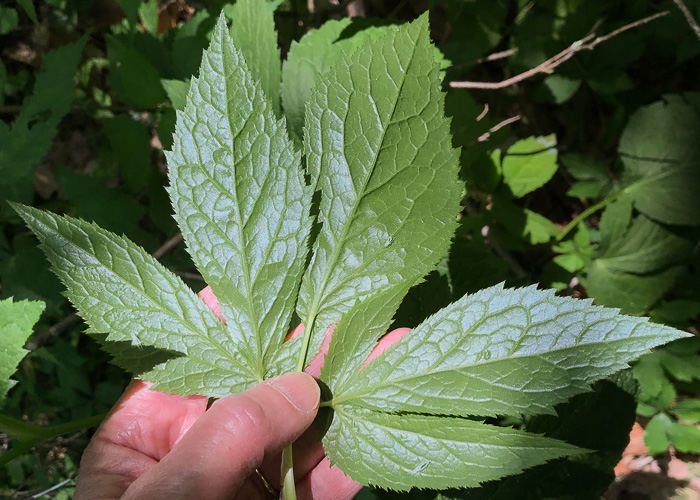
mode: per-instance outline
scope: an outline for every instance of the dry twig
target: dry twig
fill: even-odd
[[[673,0],[686,19],[688,24],[696,35],[699,40],[700,38],[700,26],[688,8],[682,0]]]
[[[491,134],[504,127],[509,124],[513,123],[521,119],[521,115],[517,115],[506,119],[501,122],[490,128],[488,132],[485,133],[478,137],[477,142],[483,142],[487,141]]]
[[[592,50],[598,45],[624,32],[655,20],[668,14],[668,11],[663,11],[626,25],[613,31],[609,34],[597,37],[594,32],[575,42],[567,48],[536,67],[515,76],[500,82],[476,82],[470,81],[450,82],[450,86],[454,88],[495,89],[499,89],[507,87],[541,73],[551,74],[555,68],[571,58],[578,52],[585,50]]]

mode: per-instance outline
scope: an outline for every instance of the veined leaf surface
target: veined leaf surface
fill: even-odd
[[[254,80],[258,80],[265,96],[271,101],[275,115],[280,116],[280,93],[281,61],[280,52],[278,46],[273,14],[274,7],[265,0],[238,0],[231,6],[230,15],[232,19],[231,38],[236,48],[241,51]]]
[[[592,382],[627,367],[627,363],[654,347],[689,334],[657,324],[649,323],[648,319],[620,315],[618,310],[592,306],[590,300],[578,300],[554,296],[554,290],[537,290],[535,286],[504,290],[501,284],[464,297],[432,316],[353,377],[348,384],[333,389],[333,406],[349,404],[382,411],[417,412],[448,415],[510,415],[552,413],[554,405],[588,389]]]
[[[338,320],[354,303],[395,284],[426,274],[446,252],[455,227],[463,187],[457,179],[458,157],[451,145],[449,123],[443,112],[444,98],[439,85],[439,66],[435,61],[429,40],[427,15],[411,24],[394,30],[378,41],[370,41],[351,56],[340,60],[314,90],[308,104],[305,143],[308,170],[313,184],[321,191],[320,218],[323,225],[314,246],[312,261],[302,283],[298,313],[307,326],[313,324],[311,353],[317,351],[324,329]]]
[[[0,407],[7,392],[16,382],[9,379],[15,371],[18,364],[28,352],[23,347],[32,332],[32,328],[39,318],[44,308],[44,303],[39,301],[26,301],[13,302],[12,298],[0,300]]]
[[[452,487],[474,487],[483,482],[518,473],[525,469],[559,457],[584,453],[584,450],[560,441],[508,428],[493,426],[467,419],[409,414],[392,414],[378,413],[350,406],[337,408],[333,422],[324,439],[324,448],[332,463],[337,464],[344,472],[366,484],[404,491],[414,487],[440,489]],[[359,449],[363,453],[358,457]]]
[[[213,313],[181,280],[132,242],[84,221],[20,205],[12,205],[39,238],[55,272],[68,289],[67,295],[94,333],[109,332],[107,340],[128,341],[136,345],[143,343],[161,349],[185,354],[156,367],[141,377],[156,384],[155,389],[184,394],[201,394],[211,396],[222,396],[243,390],[257,381],[251,369],[237,353],[237,347],[226,328]]]
[[[213,34],[211,46],[205,51],[199,77],[192,81],[184,111],[179,113],[172,151],[168,156],[171,197],[176,217],[193,260],[218,299],[231,337],[255,374],[258,381],[262,381],[275,353],[288,329],[307,253],[307,240],[311,224],[310,216],[311,190],[305,185],[300,159],[286,135],[284,120],[277,120],[258,83],[253,80],[242,55],[233,42],[222,17]]]

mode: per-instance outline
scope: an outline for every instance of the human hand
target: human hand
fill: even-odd
[[[331,467],[313,428],[309,429],[318,410],[319,388],[311,376],[300,373],[290,373],[264,382],[244,392],[215,401],[207,411],[207,397],[172,395],[150,390],[147,382],[133,381],[98,430],[83,455],[74,499],[186,499],[193,498],[220,499],[239,498],[243,499],[272,498],[271,490],[279,490],[280,454],[285,447],[294,443],[294,466],[298,499],[352,499],[362,486],[343,474],[337,467]],[[387,335],[377,346],[366,362],[371,360],[408,331],[402,328]],[[333,330],[329,329],[321,352],[312,361],[306,371],[317,377]],[[207,287],[200,295],[219,317],[218,302]],[[294,333],[299,334],[303,329],[297,328]]]

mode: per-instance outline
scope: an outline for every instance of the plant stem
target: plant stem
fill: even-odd
[[[296,494],[293,468],[292,445],[284,449],[282,457],[282,467],[281,471],[282,483],[282,488],[281,497],[285,500],[296,500]],[[306,322],[302,339],[302,344],[296,364],[295,371],[302,371],[306,363],[311,337],[311,333],[315,324],[316,310],[315,307],[313,311],[309,316],[309,320]]]
[[[555,241],[558,242],[562,241],[566,236],[571,231],[582,221],[588,217],[592,214],[606,206],[614,197],[607,198],[589,207],[576,217],[562,229],[560,233],[556,236]]]
[[[290,445],[284,449],[282,457],[282,484],[281,497],[285,500],[296,500],[295,482],[293,469],[292,446]]]

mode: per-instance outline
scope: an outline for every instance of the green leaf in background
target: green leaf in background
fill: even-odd
[[[193,260],[217,297],[227,324],[228,335],[259,382],[264,379],[275,351],[281,344],[289,327],[308,249],[307,239],[311,228],[310,210],[312,193],[305,183],[300,157],[287,137],[284,120],[277,121],[271,105],[247,68],[243,56],[228,33],[222,16],[212,37],[211,45],[204,55],[199,77],[192,80],[185,108],[179,115],[172,152],[168,153],[170,193],[175,215]]]
[[[568,196],[591,198],[595,198],[602,195],[610,186],[611,182],[611,178],[604,166],[591,157],[577,153],[569,153],[559,157],[562,163],[568,172],[576,181],[567,192]]]
[[[305,105],[311,95],[311,91],[332,66],[344,55],[349,55],[369,39],[378,39],[386,33],[386,27],[369,27],[357,19],[345,18],[341,20],[332,20],[325,23],[319,28],[311,30],[298,42],[293,42],[282,70],[282,84],[281,95],[285,116],[287,117],[291,133],[301,141],[303,134]],[[343,33],[353,33],[340,39]]]
[[[500,285],[464,297],[431,317],[353,377],[347,384],[331,387],[334,407],[349,405],[360,406],[377,411],[412,412],[462,416],[477,415],[489,416],[552,413],[554,405],[588,389],[592,382],[627,367],[627,363],[653,347],[689,335],[683,332],[648,322],[648,318],[637,318],[620,315],[617,310],[592,306],[590,300],[576,300],[554,296],[552,290],[538,291],[535,286],[506,290]],[[354,356],[364,357],[367,353],[357,352]]]
[[[36,11],[32,0],[17,0],[17,4],[21,6],[25,11],[30,19],[35,25],[39,24]],[[0,18],[2,15],[0,13]]]
[[[132,26],[137,24],[138,20],[139,12],[140,7],[142,3],[142,0],[116,0],[116,1],[122,9],[128,21]]]
[[[137,227],[145,212],[145,207],[132,196],[115,188],[109,188],[104,183],[92,176],[78,174],[69,168],[59,165],[55,172],[56,180],[60,190],[76,209],[81,218],[94,222],[108,230],[120,234],[129,234]],[[115,207],[120,207],[116,211]]]
[[[668,429],[668,433],[671,444],[679,451],[685,453],[700,453],[700,428],[694,425],[688,424],[675,423]]]
[[[511,500],[516,498],[522,500],[588,500],[602,496],[616,476],[613,471],[629,441],[629,434],[634,422],[635,401],[625,383],[624,371],[612,380],[599,381],[592,392],[577,395],[568,402],[557,406],[557,415],[543,415],[532,418],[524,424],[527,431],[558,439],[593,452],[560,459],[529,469],[521,474],[485,484],[482,488],[444,492],[438,496],[438,500]]]
[[[28,352],[22,348],[32,332],[32,328],[39,318],[44,308],[44,303],[36,301],[27,301],[13,302],[12,298],[0,300],[0,406],[8,391],[15,383],[10,378],[16,370],[18,364]]]
[[[15,29],[18,25],[19,17],[16,9],[9,7],[0,6],[0,35],[4,35],[9,33]]]
[[[412,487],[440,489],[451,487],[473,487],[490,480],[513,474],[555,458],[579,454],[585,451],[563,442],[516,430],[488,425],[481,422],[460,418],[438,417],[415,414],[395,414],[377,413],[350,406],[336,409],[334,419],[324,439],[324,448],[330,460],[353,478],[361,478],[363,483],[403,491]]]
[[[700,127],[700,93],[666,95],[663,100],[641,108],[631,118],[620,139],[619,153],[624,166],[623,185],[633,200],[636,208],[650,218],[669,224],[696,226],[700,224],[700,143],[697,139],[697,131]]]
[[[146,0],[141,3],[138,8],[138,14],[145,29],[151,34],[156,35],[158,31],[158,0]]]
[[[29,202],[32,196],[33,188],[34,169],[45,156],[58,129],[59,124],[75,99],[74,82],[76,70],[88,35],[84,35],[77,41],[44,54],[40,71],[37,76],[32,95],[25,100],[22,110],[11,127],[0,120],[0,201],[4,199],[25,202]]]
[[[674,415],[680,419],[687,420],[696,423],[700,422],[700,400],[694,399],[687,399],[676,404],[671,410]]]
[[[112,91],[117,98],[129,105],[139,109],[148,109],[155,108],[167,98],[166,94],[161,84],[158,72],[154,66],[139,52],[132,47],[125,45],[124,39],[109,35],[105,37],[107,49],[107,55],[110,65],[110,79]]]
[[[138,192],[146,186],[150,176],[155,170],[151,162],[151,134],[147,125],[137,121],[126,115],[119,115],[103,122],[103,127],[111,147],[111,154],[127,187],[134,193]]]
[[[693,245],[688,241],[642,215],[630,221],[631,208],[629,199],[620,199],[606,208],[600,222],[601,242],[599,247],[593,254],[588,269],[587,283],[589,295],[595,299],[597,304],[622,308],[624,312],[631,314],[643,314],[665,293],[682,271],[682,264],[686,262]]]
[[[180,354],[141,377],[155,383],[155,389],[184,394],[204,394],[215,397],[243,390],[257,381],[234,347],[225,327],[202,301],[174,275],[143,250],[125,238],[117,236],[94,225],[71,217],[62,217],[25,206],[12,204],[39,238],[55,272],[68,289],[67,295],[94,333],[110,333],[106,340],[125,341],[137,346],[142,343]]]
[[[186,102],[186,97],[189,89],[190,83],[189,81],[162,79],[161,83],[166,93],[172,104],[173,108],[180,110],[184,109]]]
[[[556,139],[554,135],[543,137],[532,137],[520,140],[508,149],[502,160],[503,180],[515,197],[519,198],[542,186],[549,181],[557,170],[557,160]]]
[[[653,417],[645,427],[644,439],[644,443],[647,447],[650,455],[654,455],[666,452],[669,445],[669,432],[674,423],[670,417],[664,413],[660,413]]]
[[[238,0],[228,12],[232,20],[231,35],[232,41],[241,52],[246,62],[253,79],[258,81],[263,93],[272,104],[273,111],[276,116],[280,116],[280,94],[281,60],[273,14],[273,8],[264,0]]]
[[[443,114],[444,97],[440,90],[438,66],[435,62],[429,39],[427,18],[425,14],[412,24],[392,31],[378,41],[371,41],[347,58],[341,59],[313,91],[308,107],[305,146],[308,170],[313,184],[321,191],[320,218],[323,225],[313,249],[313,256],[301,286],[298,314],[312,331],[312,354],[317,351],[325,328],[338,320],[353,304],[403,281],[427,274],[446,253],[455,228],[463,187],[457,178],[458,164],[457,152],[452,148],[448,121]]]

